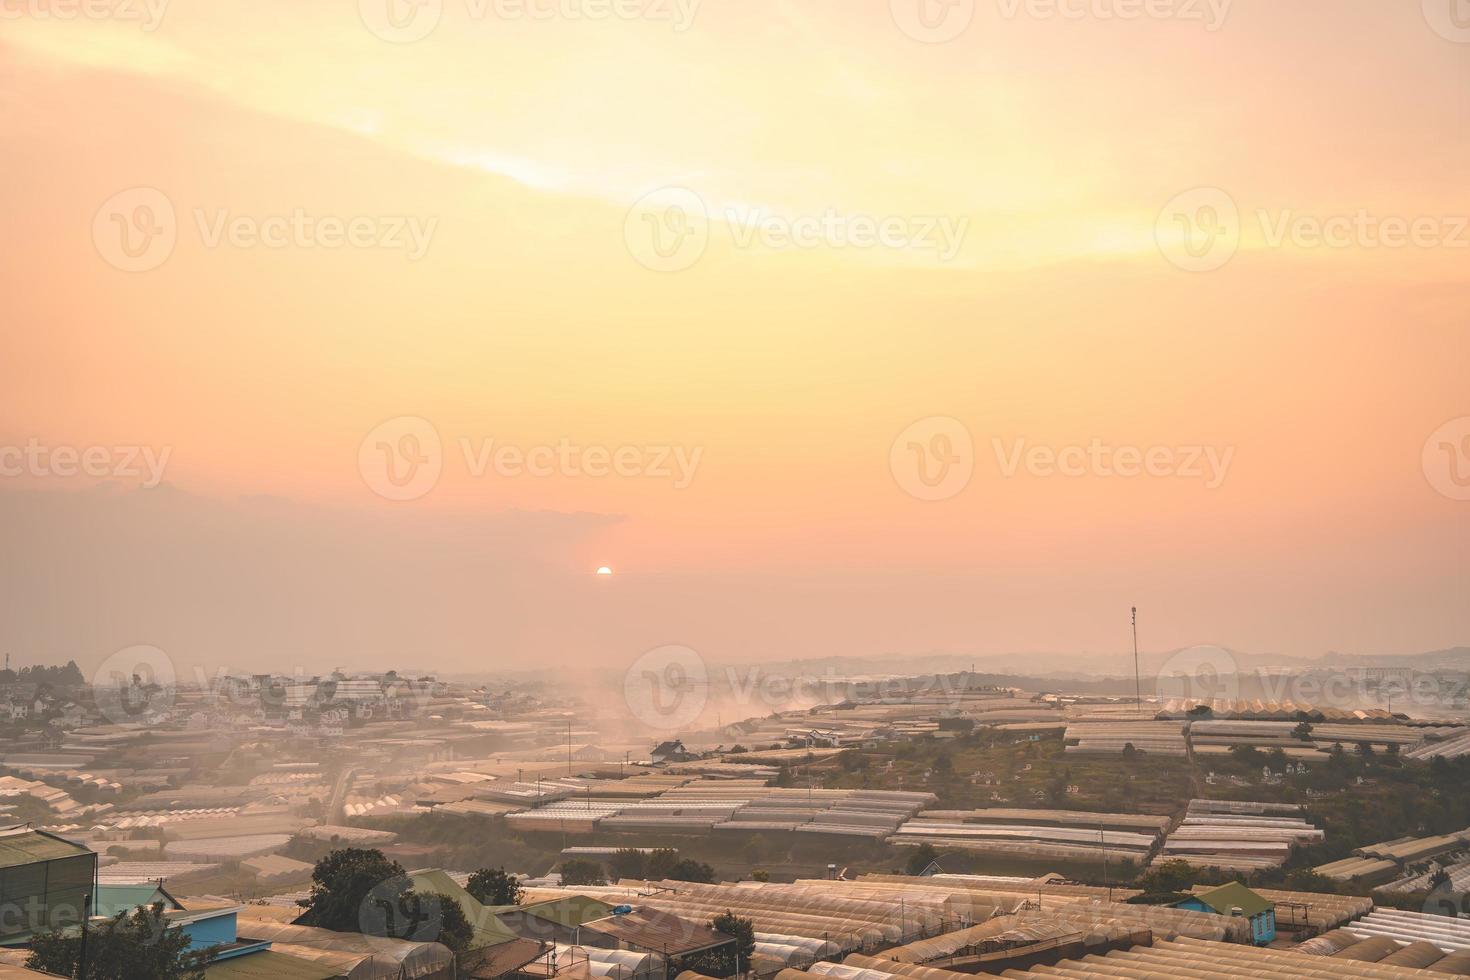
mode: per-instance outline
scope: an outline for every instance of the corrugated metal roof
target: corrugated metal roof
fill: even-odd
[[[292,956],[271,949],[223,960],[206,968],[206,980],[287,980],[328,980],[339,975],[335,967]]]
[[[27,829],[0,831],[0,869],[93,854],[88,848],[43,831]]]

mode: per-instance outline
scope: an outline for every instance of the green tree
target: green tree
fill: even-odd
[[[716,879],[715,871],[710,865],[690,859],[682,859],[671,868],[667,877],[673,880],[700,883],[714,883]]]
[[[162,902],[119,914],[104,923],[87,925],[87,959],[85,980],[204,980],[204,967],[213,955],[205,951],[189,952],[190,939],[178,928],[172,927],[164,915]],[[82,938],[80,933],[45,932],[34,936],[26,963],[28,968],[67,977],[76,977],[80,964]]]
[[[608,861],[608,868],[613,879],[641,879],[645,877],[648,862],[647,857],[641,849],[633,848],[621,848],[616,851]]]
[[[676,850],[671,848],[659,848],[647,853],[645,876],[650,880],[661,880],[670,878],[673,869],[678,862],[678,855]]]
[[[344,848],[332,851],[316,863],[312,877],[313,884],[308,898],[297,902],[306,909],[301,923],[337,931],[363,931],[365,917],[374,922],[379,911],[400,907],[404,895],[410,887],[402,866],[386,858],[378,849]],[[384,911],[382,921],[387,922],[389,912]]]
[[[411,909],[411,921],[418,923],[431,923],[435,928],[431,930],[425,930],[422,936],[414,935],[415,939],[423,941],[436,941],[446,946],[452,951],[458,953],[468,949],[474,938],[474,930],[459,903],[451,898],[433,892],[411,891],[405,897],[405,905]]]
[[[1231,747],[1230,752],[1232,758],[1244,766],[1258,768],[1263,765],[1263,755],[1256,746],[1248,745],[1235,745]]]
[[[743,969],[748,968],[751,956],[755,949],[755,940],[753,919],[740,917],[728,910],[710,921],[713,930],[736,939],[736,952],[738,956],[738,968]]]
[[[1295,738],[1302,741],[1310,741],[1313,729],[1310,722],[1303,720],[1296,725],[1292,733]]]
[[[602,885],[606,883],[606,879],[603,866],[599,863],[583,859],[572,859],[563,863],[561,871],[562,884],[570,886],[589,885]]]
[[[1187,891],[1194,882],[1197,873],[1187,862],[1180,860],[1167,860],[1157,864],[1150,870],[1139,877],[1138,884],[1146,893],[1174,893]]]
[[[513,875],[508,873],[502,868],[481,868],[472,874],[467,883],[466,890],[483,905],[497,906],[518,905],[523,897],[523,890],[517,878]]]
[[[730,977],[749,969],[750,957],[755,948],[754,925],[751,919],[739,917],[729,911],[711,919],[710,925],[714,930],[735,940],[735,944],[686,957],[682,964],[682,969],[713,977]]]

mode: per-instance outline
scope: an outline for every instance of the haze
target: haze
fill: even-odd
[[[1273,243],[1282,215],[1432,218],[1454,238],[1470,146],[1470,46],[1435,32],[1418,3],[1240,0],[1213,32],[1197,21],[1009,16],[987,3],[954,41],[925,45],[898,30],[887,4],[705,0],[684,31],[660,20],[476,18],[451,1],[434,33],[410,44],[381,41],[350,3],[217,0],[168,6],[157,25],[20,16],[0,24],[0,151],[5,162],[0,444],[168,448],[162,479],[25,472],[0,479],[0,648],[25,663],[75,657],[84,668],[131,644],[154,644],[181,661],[249,669],[422,666],[451,672],[626,664],[651,647],[678,642],[720,661],[826,656],[1097,651],[1101,664],[1128,645],[1128,607],[1143,609],[1142,644],[1154,652],[1204,642],[1266,653],[1407,653],[1462,645],[1470,633],[1466,559],[1468,501],[1438,488],[1423,459],[1433,433],[1470,414],[1469,232],[1433,247]],[[736,217],[831,214],[961,230],[948,259],[924,247],[784,247],[741,241]],[[1180,268],[1155,232],[1171,199],[1199,188],[1224,189],[1243,214],[1239,251],[1210,271]],[[177,211],[176,245],[157,267],[128,272],[96,240],[99,208],[136,187],[161,191]],[[640,197],[671,186],[694,191],[712,213],[707,250],[687,267],[663,271],[629,236]],[[921,499],[894,469],[895,441],[915,422],[957,419],[973,439],[973,475],[944,499]],[[218,222],[296,213],[403,219],[402,248],[253,245]],[[1199,475],[1059,474],[1005,462],[1021,447],[1061,448],[1199,448]],[[402,418],[428,420],[442,442],[438,479],[414,499],[389,499],[365,470],[380,443],[401,449]],[[624,475],[497,470],[494,448],[636,447]]]

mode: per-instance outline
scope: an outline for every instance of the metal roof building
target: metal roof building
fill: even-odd
[[[21,827],[0,831],[0,944],[21,943],[32,933],[80,921],[86,897],[95,887],[98,854],[83,846],[48,832]]]

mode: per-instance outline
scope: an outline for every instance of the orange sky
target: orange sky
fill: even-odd
[[[0,445],[168,448],[162,492],[33,470],[0,478],[10,535],[0,646],[23,658],[61,653],[93,661],[134,642],[213,662],[395,663],[405,650],[446,669],[596,658],[620,663],[659,643],[681,642],[719,659],[809,654],[1121,650],[1130,603],[1148,610],[1152,650],[1209,641],[1264,652],[1410,652],[1467,642],[1467,502],[1437,490],[1423,457],[1431,433],[1470,414],[1465,162],[1470,144],[1470,49],[1434,6],[1351,0],[1164,2],[1167,17],[1120,20],[1110,0],[1064,3],[1079,16],[1037,17],[1047,3],[981,2],[963,33],[936,45],[906,35],[888,2],[640,0],[641,19],[496,16],[491,0],[442,0],[433,33],[406,44],[377,37],[388,0],[125,4],[110,19],[56,19],[61,4],[24,0],[0,19],[0,198],[12,239],[0,276],[6,307]],[[525,451],[562,444],[698,454],[690,479],[473,474],[474,452],[490,440]],[[1005,474],[1013,446],[1051,450],[1091,445],[1229,453],[1221,477]],[[971,439],[970,480],[943,500],[917,500],[892,462],[900,432],[933,417],[957,419]],[[428,420],[441,441],[438,480],[412,501],[376,495],[368,433],[401,416]],[[255,243],[250,229],[290,215],[423,232],[422,249]],[[648,249],[670,187],[685,188],[707,215],[700,254],[664,260]],[[161,194],[172,251],[130,272],[115,235]],[[1315,226],[1380,229],[1385,220],[1419,228],[1424,241],[1391,248],[1359,229],[1342,245],[1315,245]],[[756,220],[837,227],[808,248],[745,238]],[[1210,205],[1236,212],[1225,253],[1202,247]],[[885,221],[907,238],[864,248],[843,235]]]

